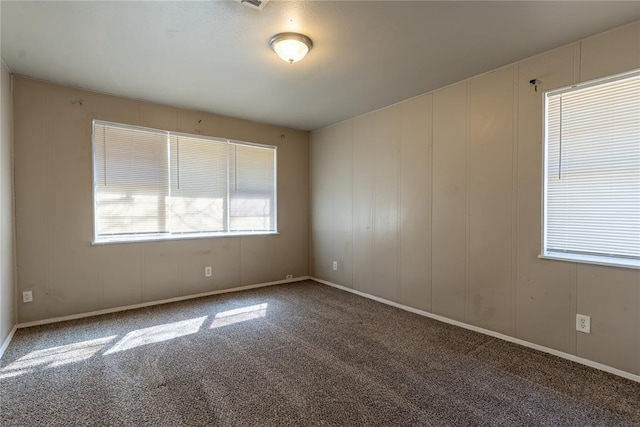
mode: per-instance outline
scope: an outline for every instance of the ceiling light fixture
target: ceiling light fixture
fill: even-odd
[[[281,59],[292,64],[299,61],[304,58],[306,54],[310,51],[313,46],[313,44],[310,38],[302,34],[290,32],[280,33],[272,37],[270,41],[270,44],[272,48]]]

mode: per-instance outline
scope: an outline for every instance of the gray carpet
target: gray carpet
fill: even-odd
[[[309,281],[205,298],[81,320],[19,330],[0,363],[0,422],[1,426],[136,425],[171,426],[188,425],[260,426],[315,425],[453,425],[640,425],[640,384],[574,363],[383,305],[318,283]]]

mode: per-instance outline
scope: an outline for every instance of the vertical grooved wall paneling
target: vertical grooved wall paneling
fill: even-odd
[[[398,278],[399,227],[398,208],[399,193],[398,188],[399,140],[398,126],[399,122],[398,109],[393,107],[371,114],[372,128],[371,142],[374,153],[374,192],[373,215],[374,232],[373,295],[397,302],[399,293]]]
[[[432,203],[433,207],[432,236],[432,308],[433,312],[456,320],[466,321],[466,256],[467,188],[466,169],[467,83],[462,82],[434,92],[433,97],[433,186]]]
[[[571,335],[575,336],[575,325],[571,309],[571,264],[538,259],[541,249],[542,174],[543,142],[543,96],[546,91],[573,84],[574,46],[566,46],[521,62],[519,66],[518,160],[517,243],[517,296],[515,304],[516,318],[516,337],[570,353]],[[538,90],[528,82],[532,79],[538,80]]]
[[[541,235],[543,152],[543,92],[588,80],[640,68],[640,23],[634,23],[518,62],[392,106],[312,133],[312,220],[328,224],[329,206],[338,205],[341,212],[332,227],[345,230],[319,238],[313,251],[314,276],[347,286],[349,281],[324,267],[341,252],[328,241],[339,240],[342,233],[351,240],[352,251],[342,267],[352,273],[354,289],[584,358],[636,374],[640,374],[640,271],[540,259]],[[577,333],[575,329],[575,313],[591,315],[592,334]],[[338,160],[351,153],[352,170]],[[330,188],[342,186],[336,202]],[[317,234],[327,226],[313,224]],[[536,78],[538,90],[528,82]]]
[[[311,200],[312,207],[311,236],[311,274],[317,277],[327,277],[331,282],[352,288],[352,223],[351,200],[352,172],[353,158],[352,135],[353,123],[347,125],[327,128],[317,133],[318,143],[311,147],[310,159],[313,159],[310,170],[311,176],[311,191],[316,197]],[[335,260],[338,264],[338,270],[333,270],[332,265]]]
[[[400,277],[398,302],[431,312],[431,255],[430,251],[431,233],[431,189],[432,157],[432,95],[428,94],[413,99],[398,106],[399,114],[400,158],[400,207],[399,214],[400,236],[399,267]]]
[[[512,176],[513,124],[513,65],[470,79],[470,184],[469,299],[468,323],[510,335],[511,285],[511,231]]]
[[[352,230],[353,236],[353,288],[362,292],[373,294],[374,233],[374,225],[373,208],[375,187],[374,186],[374,175],[375,149],[373,141],[373,117],[369,115],[353,120],[353,186]]]

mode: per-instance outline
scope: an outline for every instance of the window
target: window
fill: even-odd
[[[94,243],[100,243],[174,238],[276,233],[276,147],[259,145],[104,122],[95,120],[93,124],[94,216]]]
[[[544,181],[543,248],[542,257],[590,263],[640,268],[640,71],[545,93],[545,164]]]

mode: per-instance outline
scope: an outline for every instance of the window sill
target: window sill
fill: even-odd
[[[538,258],[560,261],[588,264],[635,269],[640,269],[640,260],[618,258],[597,256],[559,253],[545,253],[538,255]]]
[[[160,236],[156,235],[152,236],[137,236],[131,237],[94,240],[91,243],[92,246],[96,246],[114,244],[141,243],[150,242],[186,240],[218,238],[239,237],[264,236],[275,235],[279,235],[280,233],[276,231],[272,231],[270,232],[240,232],[218,233],[208,233],[184,235],[176,234],[178,235]]]

